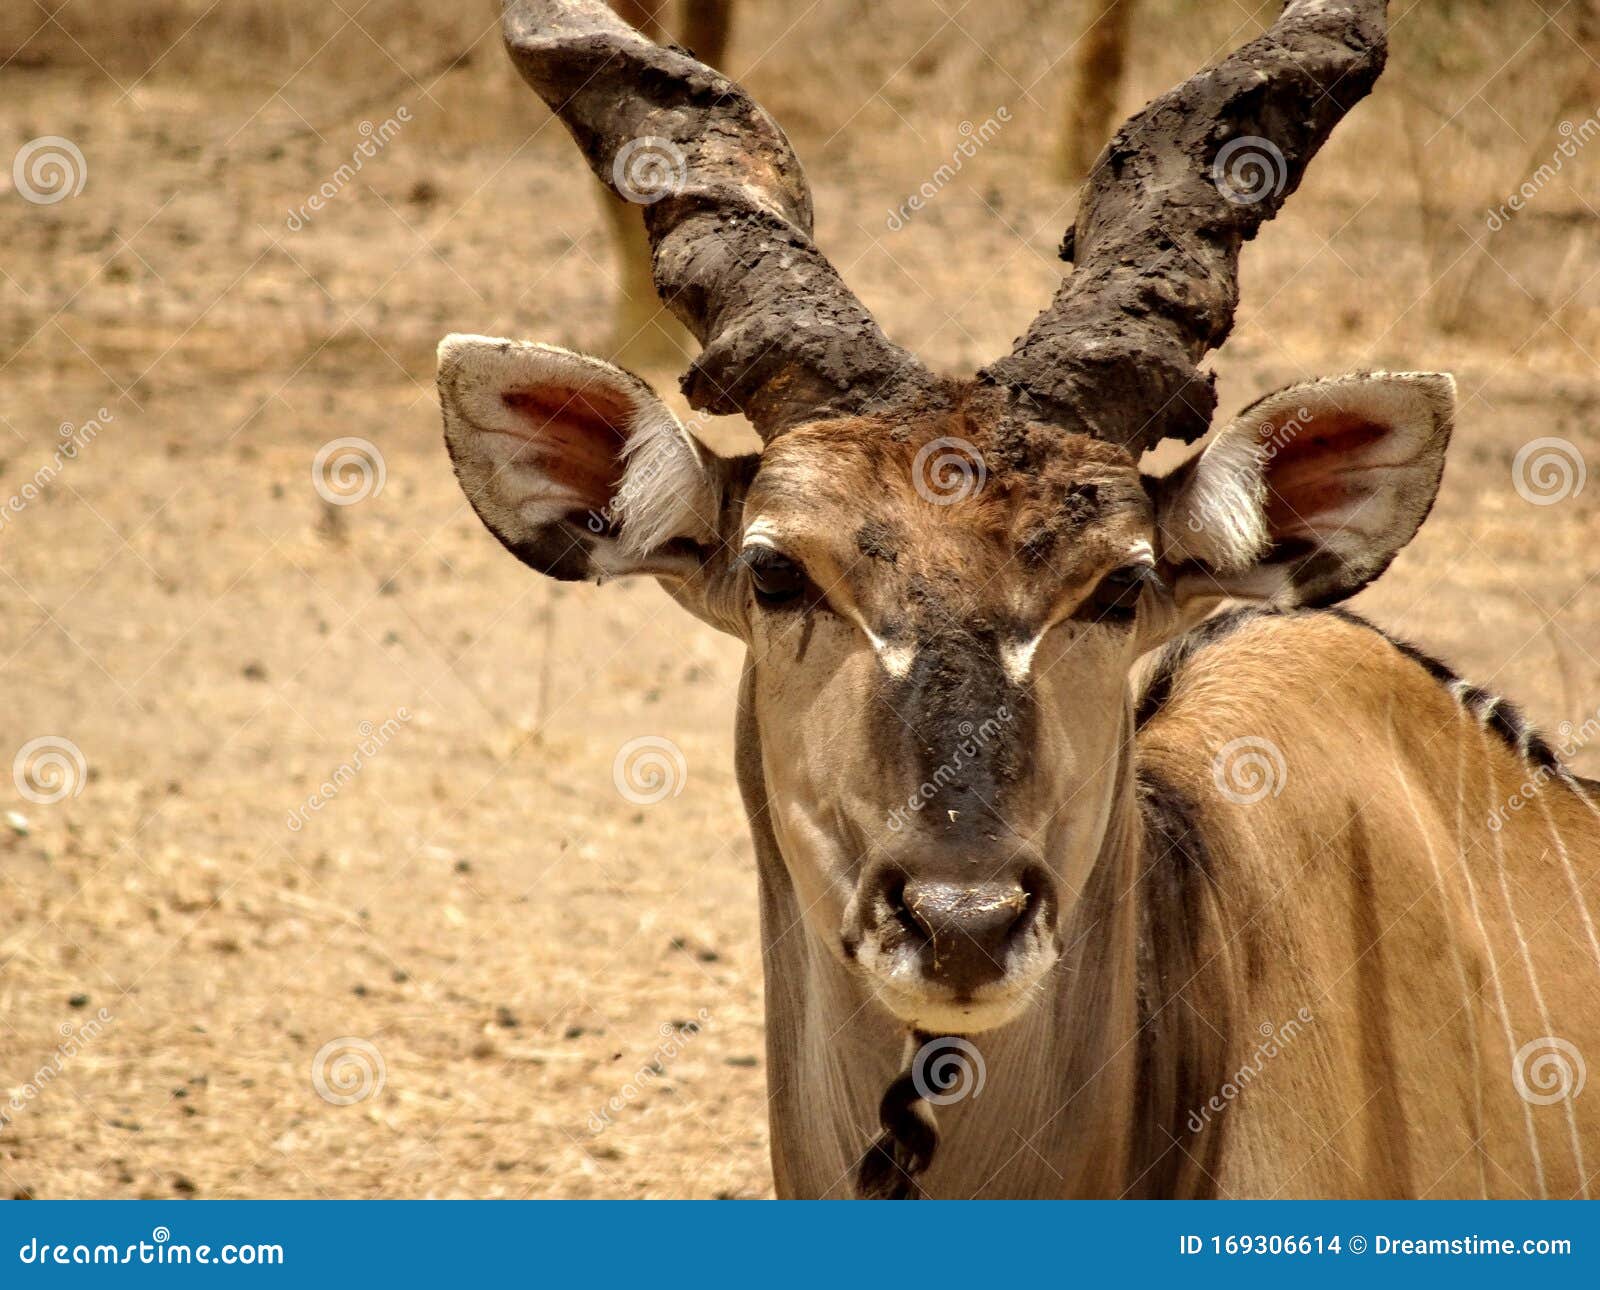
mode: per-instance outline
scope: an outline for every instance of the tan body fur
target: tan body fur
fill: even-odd
[[[1551,780],[1497,832],[1487,820],[1530,775],[1529,763],[1379,634],[1329,614],[1254,621],[1199,653],[1178,678],[1169,702],[1139,737],[1139,761],[1183,786],[1194,799],[1215,872],[1215,947],[1228,961],[1239,1063],[1257,1046],[1261,1025],[1279,1026],[1306,1007],[1314,1018],[1215,1123],[1227,1122],[1218,1191],[1235,1196],[1583,1196],[1600,1161],[1600,1104],[1581,1097],[1538,1106],[1520,1096],[1512,1070],[1521,1046],[1552,1034],[1591,1052],[1600,1028],[1600,962],[1588,910],[1600,861],[1600,817],[1579,785]],[[1282,792],[1244,806],[1222,799],[1211,771],[1221,743],[1240,730],[1271,740],[1285,755]],[[1192,989],[1168,1005],[1214,1017],[1226,1008]]]

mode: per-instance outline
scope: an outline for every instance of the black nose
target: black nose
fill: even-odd
[[[1037,916],[1040,902],[1039,885],[1028,872],[981,881],[968,881],[888,875],[883,892],[886,905],[906,937],[921,948],[924,973],[962,995],[1005,975],[1009,950]]]

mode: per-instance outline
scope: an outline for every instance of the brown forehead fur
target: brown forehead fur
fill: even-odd
[[[1122,559],[1133,540],[1149,534],[1151,506],[1132,456],[1119,446],[1018,417],[995,390],[964,385],[947,402],[891,414],[816,422],[790,430],[768,445],[747,501],[746,518],[770,519],[788,553],[805,561],[819,581],[849,584],[863,605],[918,620],[918,605],[966,614],[996,610],[1009,617],[1034,618],[1063,587],[1085,580]],[[916,486],[917,454],[938,439],[958,440],[946,450],[972,471],[970,482],[954,475],[948,482],[962,498],[944,505],[930,500]]]

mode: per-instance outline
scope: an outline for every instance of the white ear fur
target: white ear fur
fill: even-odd
[[[1416,532],[1436,496],[1453,417],[1456,385],[1449,374],[1372,372],[1329,378],[1288,387],[1257,401],[1214,435],[1200,453],[1171,474],[1158,518],[1164,558],[1175,565],[1197,564],[1209,571],[1216,593],[1280,599],[1289,593],[1296,574],[1288,566],[1261,563],[1274,543],[1290,540],[1312,544],[1343,567],[1333,582],[1352,584],[1340,594],[1347,594],[1377,575]],[[1328,448],[1327,478],[1362,476],[1370,485],[1347,488],[1349,496],[1336,506],[1295,508],[1294,484],[1329,428],[1355,424],[1380,428],[1382,434],[1360,445],[1346,461]],[[1297,471],[1277,469],[1293,458]]]
[[[487,525],[513,550],[577,513],[587,512],[590,535],[615,532],[614,557],[596,541],[589,552],[605,572],[627,571],[603,566],[626,563],[676,537],[712,541],[722,501],[717,473],[707,467],[712,456],[644,381],[612,364],[550,345],[458,334],[445,337],[438,348],[438,377],[447,442],[464,490]],[[541,441],[524,414],[506,400],[507,393],[548,393],[555,399],[580,397],[590,390],[625,409],[615,430],[621,437],[622,481],[604,501],[581,491],[556,468],[563,444],[559,434]]]

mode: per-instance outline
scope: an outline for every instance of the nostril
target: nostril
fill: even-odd
[[[934,929],[920,917],[912,904],[908,903],[907,894],[908,881],[903,874],[893,873],[887,877],[883,891],[883,899],[892,918],[909,937],[917,941],[927,941],[934,935]]]
[[[1041,869],[1031,866],[1022,871],[1018,880],[1024,896],[1024,907],[1013,929],[1013,935],[1019,935],[1039,919],[1045,910],[1051,886],[1048,875]]]

